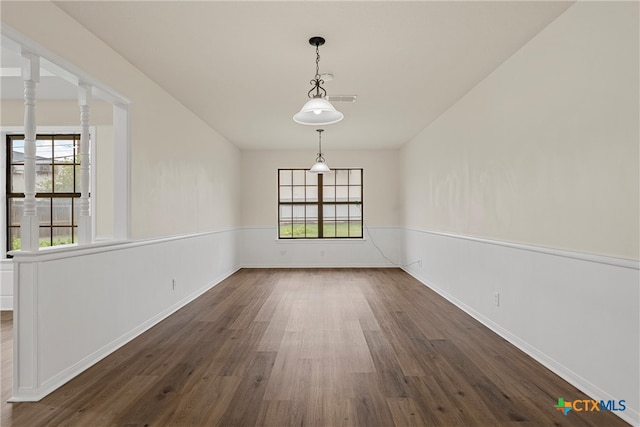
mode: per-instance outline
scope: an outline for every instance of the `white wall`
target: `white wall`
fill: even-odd
[[[385,267],[402,266],[402,247],[403,231],[401,227],[382,227],[374,226],[365,228],[365,239],[277,240],[277,227],[243,227],[239,232],[240,261],[243,267],[251,268],[258,267],[281,267],[285,268],[318,267]]]
[[[13,310],[13,265],[11,260],[0,259],[0,310]]]
[[[237,270],[236,231],[227,230],[188,236],[115,244],[109,244],[41,251],[37,254],[16,254],[14,259],[15,271],[21,285],[16,291],[14,358],[14,376],[13,401],[38,400],[195,298]]]
[[[365,219],[384,252],[407,263],[420,258],[424,263],[406,269],[596,398],[627,399],[626,418],[638,423],[638,264],[614,258],[638,259],[638,7],[636,3],[577,3],[407,145],[401,152],[348,152],[324,150],[330,167],[365,167]],[[163,316],[241,264],[298,265],[386,265],[371,241],[276,243],[276,168],[311,166],[316,145],[303,152],[240,152],[119,56],[50,3],[3,3],[3,21],[132,99],[132,217],[134,238],[230,228],[231,238],[204,242],[192,261],[181,243],[161,242],[74,257],[25,259],[26,297],[41,302],[38,315],[28,306],[18,312],[22,350],[36,363],[37,375],[21,362],[18,395],[37,396]],[[49,334],[42,335],[42,353],[29,346],[37,336],[27,329],[50,327],[46,322],[81,335],[89,332],[56,309],[81,291],[89,311],[75,303],[73,319],[89,317],[96,309],[99,333],[65,355],[52,348]],[[169,277],[193,270],[202,272],[191,280],[184,295],[167,290]],[[93,274],[95,286],[62,275],[69,268]],[[126,321],[112,325],[100,302],[105,298]],[[559,336],[557,329],[578,324],[576,335]],[[212,259],[225,260],[217,271],[202,271]],[[149,305],[149,310],[137,318],[130,310],[133,305]],[[51,294],[43,278],[48,277],[60,292]],[[537,251],[534,245],[576,252]],[[581,252],[600,254],[605,262],[595,261]],[[500,306],[491,305],[496,291],[502,296]],[[469,234],[499,242],[468,239]],[[104,266],[117,264],[124,267],[115,271]],[[597,337],[584,332],[594,327]],[[143,272],[152,279],[140,282]],[[519,248],[504,241],[524,243]],[[442,231],[466,236],[445,236]]]
[[[80,126],[80,111],[77,100],[36,100],[36,110],[37,126]],[[2,109],[0,115],[2,126],[24,126],[24,100],[8,100],[4,99],[0,101]],[[112,106],[106,102],[98,99],[93,99],[91,104],[90,121],[90,126],[101,125],[113,125],[112,110]]]
[[[50,2],[2,2],[2,22],[76,66],[130,100],[131,146],[131,230],[133,238],[145,238],[222,229],[238,225],[239,211],[240,153],[238,149],[213,130],[160,87],[86,29]]]
[[[114,131],[112,123],[111,125],[100,125],[96,126],[96,138],[94,160],[92,164],[92,170],[95,189],[91,203],[95,203],[95,210],[96,214],[94,219],[95,236],[96,240],[105,240],[114,238],[114,184],[113,173],[115,169],[114,158]]]
[[[634,2],[589,2],[574,5],[408,144],[403,151],[405,222],[411,228],[435,230],[639,260],[639,218],[638,31],[638,4]]]
[[[238,268],[238,237],[235,228],[239,223],[240,191],[240,151],[127,61],[50,2],[2,2],[2,23],[61,59],[129,100],[131,199],[131,237],[136,241],[107,245],[96,244],[80,247],[54,248],[36,253],[17,253],[14,258],[15,333],[14,350],[14,399],[19,400],[37,400],[201,293]],[[126,165],[115,164],[115,177],[130,173]],[[172,278],[177,278],[177,288],[173,291]]]
[[[405,257],[423,260],[422,267],[414,265],[405,270],[572,384],[597,400],[627,400],[626,412],[617,414],[636,426],[640,420],[638,412],[640,367],[640,342],[640,299],[638,262],[523,245],[406,229],[405,240]],[[574,396],[565,396],[559,396],[571,401]],[[498,292],[498,306],[493,300]]]
[[[239,211],[240,153],[237,149],[100,40],[50,2],[2,2],[2,22],[36,43],[130,99],[131,147],[131,237],[138,239],[225,229],[238,225]],[[36,119],[38,125],[75,125],[79,123],[79,113],[76,101],[38,101]],[[95,201],[100,212],[96,219],[97,237],[109,237],[113,230],[113,188],[109,179],[98,179],[97,188],[100,192]],[[110,108],[97,100],[93,103],[90,119],[92,125],[98,125],[98,140],[104,142],[114,132],[105,126],[113,124]],[[2,125],[23,125],[22,101],[2,101]],[[100,173],[113,170],[113,159],[104,154],[104,143],[99,150],[102,162],[97,157],[95,166]],[[115,165],[115,175],[128,174],[123,165]],[[2,277],[8,280],[8,273]]]
[[[315,162],[317,150],[317,139],[311,139],[308,149],[303,151],[259,150],[246,150],[242,152],[242,190],[241,209],[243,226],[275,226],[278,218],[277,196],[278,168],[310,168]],[[330,168],[363,168],[363,192],[364,218],[369,225],[386,226],[396,226],[400,224],[401,218],[399,187],[400,181],[399,150],[369,150],[355,151],[335,150],[325,147],[326,141],[323,147],[326,162]],[[323,139],[329,139],[331,133],[327,132]]]
[[[629,409],[618,415],[635,424],[640,423],[639,343],[639,213],[638,2],[577,2],[401,150],[405,226],[404,259],[423,259],[423,267],[412,266],[408,271],[596,399],[626,399]],[[500,305],[494,305],[494,292],[500,292]]]
[[[322,145],[327,164],[334,168],[363,168],[363,202],[365,229],[365,240],[355,241],[334,240],[318,241],[277,241],[278,208],[277,201],[278,168],[310,168],[315,162],[318,141],[312,138],[308,150],[302,151],[242,151],[242,194],[241,207],[243,228],[241,233],[242,265],[250,267],[272,267],[389,266],[400,263],[401,245],[399,186],[399,150],[345,151],[331,149]]]

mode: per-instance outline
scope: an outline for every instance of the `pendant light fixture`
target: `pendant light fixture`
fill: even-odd
[[[316,73],[314,78],[309,82],[314,86],[308,93],[309,101],[307,101],[299,112],[293,116],[293,120],[299,124],[310,125],[326,125],[336,123],[343,119],[344,115],[335,108],[326,98],[327,94],[325,89],[320,85],[325,84],[319,72],[319,62],[320,58],[319,51],[319,47],[325,43],[325,39],[321,37],[317,36],[309,39],[309,43],[316,48]]]
[[[317,129],[319,137],[319,147],[315,164],[311,167],[310,172],[315,173],[321,174],[330,172],[330,168],[328,166],[325,162],[322,151],[321,144],[321,136],[324,129]]]

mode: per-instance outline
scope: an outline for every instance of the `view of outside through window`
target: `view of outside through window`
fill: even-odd
[[[40,231],[40,247],[75,243],[78,212],[78,200],[80,196],[80,161],[79,154],[80,134],[70,134],[66,135],[36,135],[36,200]],[[7,250],[20,250],[20,224],[23,213],[25,184],[24,177],[24,135],[7,135],[7,192]]]
[[[362,204],[363,188],[363,169],[333,169],[330,173],[322,174],[316,174],[304,169],[278,169],[279,226],[279,238],[285,239],[292,238],[363,238],[363,208]]]

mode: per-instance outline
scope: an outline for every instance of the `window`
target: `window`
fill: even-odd
[[[363,238],[363,169],[334,169],[328,174],[318,174],[312,173],[305,169],[278,169],[278,185],[279,239],[344,238]]]
[[[36,207],[40,229],[40,247],[76,243],[77,235],[78,200],[80,196],[80,161],[79,156],[80,134],[58,134],[54,135],[36,135]],[[6,198],[7,250],[20,250],[20,225],[23,209],[25,183],[24,178],[24,135],[7,135]]]

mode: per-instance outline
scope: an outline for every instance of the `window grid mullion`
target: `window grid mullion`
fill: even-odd
[[[351,237],[351,219],[350,204],[348,204],[347,207],[347,236]],[[347,176],[347,185],[346,189],[347,193],[347,202],[350,202],[350,174],[348,171]]]
[[[335,169],[334,181],[330,184],[326,184],[324,174],[318,174],[315,182],[311,182],[311,176],[305,173],[303,181],[304,185],[304,200],[295,202],[293,198],[288,202],[283,201],[282,186],[290,187],[293,196],[295,171],[306,171],[306,169],[278,169],[278,234],[279,238],[301,238],[305,239],[312,238],[325,238],[324,219],[325,207],[331,206],[333,213],[332,225],[334,230],[329,237],[341,238],[358,237],[362,238],[364,224],[362,208],[363,196],[363,169]],[[282,236],[282,210],[283,206],[291,206],[291,235],[287,237]],[[305,231],[294,232],[295,215],[293,211],[296,206],[303,207],[301,222]],[[311,208],[314,204],[317,209],[317,233],[312,236],[309,231]],[[347,172],[346,186],[342,184],[338,186],[337,174],[338,170]],[[324,190],[327,186],[333,188],[334,199],[329,201],[324,199]],[[360,186],[360,199],[351,198],[350,186]],[[343,206],[340,210],[343,214],[344,220],[340,233],[338,233],[338,205]],[[347,200],[337,201],[338,187],[345,187]],[[315,203],[310,201],[310,187],[313,183],[316,187],[317,199]],[[283,185],[280,174],[283,172],[289,173],[291,185]],[[359,184],[353,184],[351,177],[351,173],[359,173]],[[360,235],[355,237],[353,227],[357,222],[360,226]],[[351,205],[359,207],[359,214],[352,213]],[[355,221],[357,216],[360,221]]]
[[[49,219],[44,225],[38,224],[38,230],[48,230],[50,234],[48,240],[49,245],[54,245],[54,230],[70,230],[71,242],[75,242],[76,233],[74,224],[75,216],[74,210],[75,199],[81,196],[77,191],[77,175],[76,166],[78,166],[76,152],[80,136],[76,134],[56,134],[52,135],[36,135],[36,142],[40,141],[50,146],[40,146],[50,157],[50,161],[39,164],[50,168],[51,178],[51,189],[47,192],[36,192],[35,198],[49,201]],[[13,155],[14,149],[14,141],[24,141],[24,135],[6,135],[6,157],[7,161],[6,174],[6,203],[4,208],[6,213],[7,250],[13,250],[12,230],[20,230],[20,226],[10,225],[16,220],[11,211],[11,203],[15,200],[24,199],[24,192],[13,192],[13,166],[24,166],[24,162],[20,163],[16,162]],[[71,208],[70,223],[64,222],[60,225],[54,225],[54,200],[61,198],[71,199]],[[55,185],[60,182],[56,175],[56,167],[73,167],[72,177],[73,183],[71,192],[58,192]],[[67,141],[71,135],[73,163],[61,163],[56,161],[56,140],[62,140]]]

